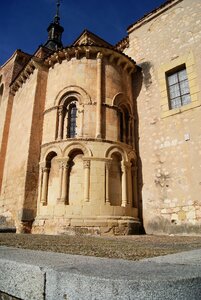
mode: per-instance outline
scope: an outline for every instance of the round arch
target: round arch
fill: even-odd
[[[128,97],[127,97],[121,92],[119,93],[118,93],[113,97],[112,101],[112,105],[118,107],[119,109],[122,105],[123,106],[128,110],[130,115],[133,115],[133,110],[129,100]]]
[[[45,150],[43,153],[41,157],[41,162],[43,161],[45,162],[49,154],[49,153],[53,152],[51,153],[56,153],[57,156],[60,157],[62,156],[62,152],[60,147],[52,146],[51,146],[46,149]]]
[[[86,91],[82,88],[81,87],[72,85],[73,86],[70,86],[66,87],[59,92],[56,97],[54,103],[55,106],[62,105],[63,105],[66,100],[73,97],[77,98],[79,104],[81,105],[86,104],[90,104],[92,103],[91,98]]]
[[[81,143],[77,142],[74,142],[70,144],[64,149],[63,153],[65,157],[70,155],[71,153],[77,149],[82,151],[84,155],[84,156],[88,157],[92,157],[92,153],[90,149]]]
[[[122,156],[122,160],[126,162],[128,161],[128,157],[126,151],[124,151],[121,147],[117,146],[112,146],[106,150],[105,154],[105,158],[111,158],[112,154],[116,152],[117,153],[118,153]]]

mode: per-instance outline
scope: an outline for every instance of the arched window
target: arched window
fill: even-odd
[[[110,204],[113,206],[121,206],[122,202],[122,175],[121,164],[122,158],[120,154],[118,153],[113,153],[111,157],[112,158],[111,165],[109,171],[109,194]]]
[[[45,167],[42,168],[42,184],[41,199],[41,203],[42,201],[43,205],[47,205],[48,202],[53,196],[55,192],[55,186],[57,186],[54,181],[55,181],[55,160],[54,158],[58,155],[54,152],[50,152],[47,156],[46,158]]]
[[[76,135],[76,126],[77,112],[77,108],[75,103],[70,103],[69,108],[67,110],[68,118],[67,123],[68,121],[67,126],[67,136],[65,137],[70,138],[74,138]]]
[[[73,97],[67,99],[63,102],[63,104],[58,107],[58,126],[57,137],[59,140],[69,138],[75,138],[77,134],[77,99]]]
[[[122,142],[129,143],[130,139],[129,124],[129,113],[126,107],[122,106],[123,107],[120,107],[118,112],[119,126],[119,140]]]
[[[119,139],[122,143],[124,140],[124,121],[123,112],[121,111],[119,111]]]
[[[68,164],[69,164],[68,184],[68,198],[67,203],[70,204],[74,203],[75,204],[81,203],[84,197],[84,179],[83,160],[83,154],[82,150],[78,149],[75,149],[69,156],[69,160]]]
[[[3,93],[4,87],[2,83],[0,86],[0,105],[1,105]]]

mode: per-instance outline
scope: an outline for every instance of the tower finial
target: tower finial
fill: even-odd
[[[60,16],[59,14],[60,0],[56,0],[56,14],[53,21],[48,27],[47,29],[48,33],[48,39],[44,46],[54,51],[63,47],[62,42],[62,34],[64,30],[64,29],[60,24]]]
[[[56,0],[56,14],[54,18],[54,22],[57,24],[59,24],[60,19],[59,12],[60,4],[60,0]]]

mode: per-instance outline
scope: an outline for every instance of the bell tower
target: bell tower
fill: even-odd
[[[48,35],[48,39],[44,46],[54,51],[59,49],[63,47],[62,40],[62,34],[64,30],[64,29],[60,24],[60,19],[59,12],[60,2],[61,1],[57,0],[56,7],[56,14],[54,18],[53,22],[51,22],[47,29]]]

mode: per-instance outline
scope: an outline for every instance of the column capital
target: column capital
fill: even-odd
[[[126,162],[122,161],[121,162],[121,167],[122,171],[125,171],[127,169],[128,165]]]
[[[48,167],[42,167],[42,172],[45,173],[49,173],[50,172],[50,168]]]
[[[64,159],[66,160],[62,160],[61,163],[61,167],[64,169],[69,169],[71,165],[70,164],[70,160],[68,159]]]
[[[87,168],[89,169],[90,167],[90,160],[83,160],[83,163],[84,169]]]
[[[58,112],[60,116],[62,114],[64,109],[63,105],[59,105],[58,108]]]

